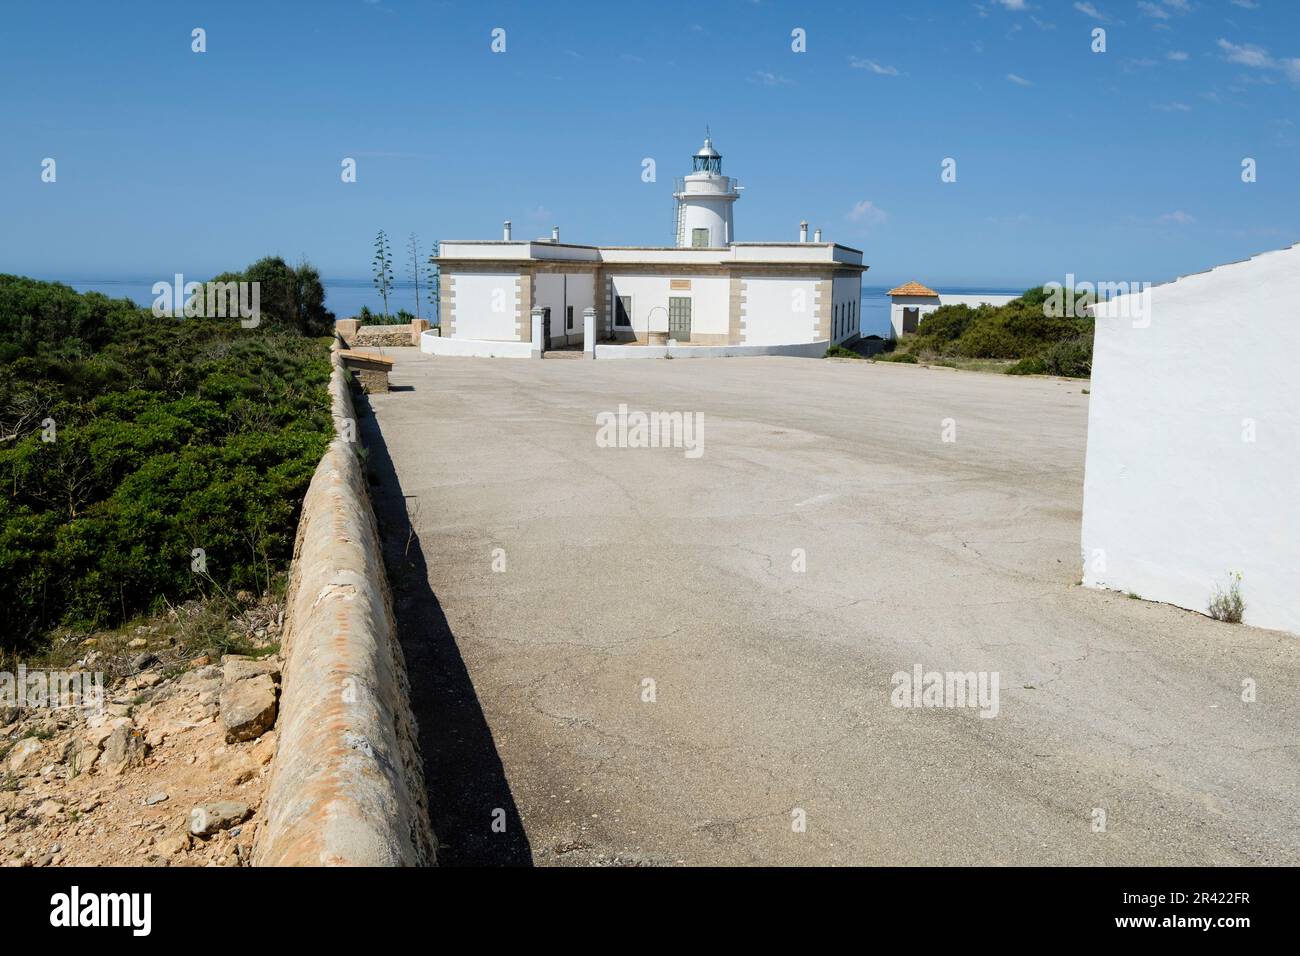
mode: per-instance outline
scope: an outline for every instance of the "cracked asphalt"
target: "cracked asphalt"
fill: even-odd
[[[431,811],[445,861],[556,864],[1300,864],[1300,637],[1211,621],[1195,613],[1080,587],[1080,516],[1088,398],[1079,383],[856,362],[774,358],[627,362],[438,359],[394,348],[393,392],[369,398],[374,418],[363,422],[429,781]],[[598,448],[596,413],[630,409],[703,414],[703,456],[688,459],[679,448]],[[973,708],[891,706],[891,674],[923,670],[998,673],[998,716],[985,719]],[[1255,682],[1257,700],[1242,702],[1245,680]]]

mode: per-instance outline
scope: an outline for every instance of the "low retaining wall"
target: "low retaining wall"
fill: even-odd
[[[762,356],[776,355],[817,358],[824,357],[829,342],[822,341],[810,343],[781,345],[729,345],[719,346],[667,345],[663,346],[637,345],[597,344],[595,348],[595,359],[606,359],[704,358]]]
[[[430,828],[416,726],[410,708],[406,668],[397,638],[377,528],[355,442],[356,418],[348,383],[335,344],[330,390],[336,436],[317,468],[302,506],[289,587],[278,739],[265,805],[265,821],[254,844],[254,865],[345,865],[368,866],[423,865],[435,863],[435,842]]]
[[[642,345],[596,344],[595,359],[639,359],[732,357],[778,355],[817,358],[824,357],[828,345],[826,341],[785,345],[726,345],[714,346],[692,345]],[[534,358],[532,343],[451,338],[443,338],[426,331],[420,338],[421,351],[432,355],[513,358]]]
[[[397,324],[362,325],[355,318],[335,321],[335,332],[350,347],[366,346],[383,347],[408,347],[419,346],[419,336],[430,327],[427,320],[413,320],[409,323]]]
[[[420,348],[423,353],[445,356],[480,357],[532,358],[532,343],[522,342],[479,340],[441,336],[432,332],[424,332],[420,337]]]

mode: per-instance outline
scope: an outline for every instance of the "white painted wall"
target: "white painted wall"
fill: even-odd
[[[708,229],[709,236],[709,247],[724,248],[734,240],[732,207],[737,195],[731,188],[731,177],[702,173],[696,173],[684,177],[684,191],[676,196],[680,206],[679,215],[684,219],[684,228],[680,234],[680,245],[684,248],[692,248],[692,230],[696,228]]]
[[[710,358],[727,357],[782,356],[816,358],[823,358],[828,344],[824,341],[792,345],[768,345],[764,346],[744,345],[704,346],[651,346],[623,345],[600,343],[595,347],[595,358],[629,360],[665,358]]]
[[[692,333],[724,335],[729,331],[729,303],[730,281],[728,276],[681,276],[675,278],[691,280],[690,290],[671,288],[672,276],[655,275],[612,274],[611,278],[615,297],[629,294],[632,298],[631,320],[638,337],[644,339],[648,331],[668,331],[668,298],[680,296],[690,298],[692,302]],[[615,330],[627,333],[627,326]]]
[[[729,315],[730,277],[692,276],[692,332],[713,335],[728,335],[730,326]],[[672,292],[674,296],[682,292]]]
[[[982,305],[1001,306],[1006,304],[1019,297],[1019,294],[953,294],[940,292],[940,305],[965,305],[971,308],[976,308]]]
[[[498,240],[479,241],[469,240],[441,240],[439,246],[439,259],[479,259],[528,261],[532,259],[552,260],[557,259],[572,259],[595,262],[600,261],[600,251],[597,247],[538,239],[506,241]]]
[[[478,340],[516,341],[516,318],[519,307],[518,274],[513,272],[505,273],[470,273],[456,271],[454,285],[454,337]]]
[[[744,296],[741,307],[741,314],[745,345],[768,345],[809,343],[816,339],[816,323],[815,319],[818,285],[817,280],[774,278],[744,277]]]
[[[669,277],[653,275],[613,274],[611,278],[614,298],[611,302],[611,323],[614,315],[615,302],[619,296],[631,296],[630,328],[643,340],[649,331],[666,331],[668,326],[667,302],[669,287]],[[629,326],[614,326],[616,334],[628,334]]]
[[[425,331],[420,338],[420,352],[437,356],[509,358],[532,358],[532,342],[477,340],[459,337],[442,337],[431,331]]]
[[[832,310],[831,341],[841,342],[853,337],[860,326],[860,313],[861,281],[860,277],[853,277],[836,277],[832,284],[832,293],[833,303],[843,317],[839,324],[839,333],[836,332],[835,309]]]
[[[534,307],[551,307],[551,346],[558,346],[566,343],[565,304],[574,308],[573,330],[568,334],[568,343],[573,344],[581,343],[583,334],[582,315],[584,309],[594,304],[594,277],[592,273],[538,273],[534,278]]]
[[[1217,584],[1226,587],[1228,571],[1241,571],[1246,623],[1300,633],[1300,376],[1294,371],[1300,350],[1300,249],[1300,245],[1150,289],[1149,317],[1121,318],[1135,297],[1127,296],[1097,306],[1082,528],[1085,585],[1118,590],[1204,612]],[[1255,441],[1246,441],[1250,420],[1254,423]]]
[[[903,335],[904,313],[905,309],[917,308],[919,321],[939,307],[939,300],[934,297],[922,296],[891,296],[890,322],[891,326],[891,338],[898,339]]]

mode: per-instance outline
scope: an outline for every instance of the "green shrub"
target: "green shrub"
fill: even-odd
[[[970,359],[1021,360],[1009,370],[1014,374],[1054,374],[1085,378],[1090,374],[1092,321],[1071,316],[1055,317],[1046,314],[1047,294],[1040,286],[1001,307],[983,306],[973,309],[963,305],[942,306],[923,318],[916,333],[907,337],[904,344],[909,352],[932,357],[936,362],[961,358]]]
[[[1050,374],[1066,377],[1090,378],[1093,341],[1091,335],[1087,335],[1059,341],[1052,344],[1041,354],[1040,358]]]
[[[894,362],[908,364],[917,364],[918,362],[916,355],[909,353],[904,353],[895,351],[887,354],[881,354],[876,357],[877,361]]]
[[[22,355],[0,366],[0,516],[0,650],[29,646],[53,626],[113,626],[164,599],[181,599],[212,588],[259,589],[288,562],[302,496],[331,434],[326,389],[330,365],[323,340],[301,337],[287,321],[245,330],[231,320],[160,319],[128,302],[91,294],[80,296],[63,286],[0,275],[0,348]],[[191,552],[198,547],[206,553],[206,572],[191,570]],[[41,421],[55,421],[54,441],[43,441]]]
[[[1243,617],[1245,605],[1240,590],[1242,578],[1241,574],[1236,572],[1229,572],[1229,587],[1226,592],[1221,588],[1216,586],[1215,592],[1208,606],[1208,615],[1217,620],[1232,623],[1240,623]]]
[[[1037,357],[1031,357],[1022,359],[1006,369],[1006,374],[1017,375],[1048,374],[1047,367],[1041,358]]]
[[[854,359],[860,359],[863,357],[857,353],[838,344],[831,344],[827,349],[825,357],[847,358]]]

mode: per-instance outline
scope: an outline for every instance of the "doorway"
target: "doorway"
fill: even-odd
[[[669,297],[669,322],[668,337],[682,343],[689,343],[691,333],[691,297]]]

